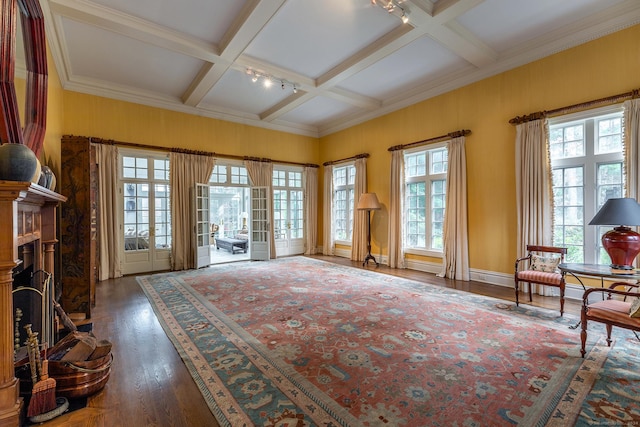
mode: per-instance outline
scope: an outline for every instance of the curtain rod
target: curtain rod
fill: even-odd
[[[111,140],[107,140],[100,138],[92,137],[88,137],[89,141],[93,143],[137,148],[148,149],[157,151],[170,152],[216,157],[228,159],[268,162],[283,164],[293,165],[318,168],[319,165],[308,163],[295,162],[291,161],[275,160],[267,158],[263,158],[225,154],[213,152],[194,150],[179,148],[170,148],[153,146],[145,144],[126,142]],[[64,135],[63,138],[87,138],[71,135]]]
[[[439,142],[458,137],[465,136],[471,134],[471,130],[461,130],[453,132],[440,136],[427,139],[406,144],[399,145],[393,146],[388,148],[388,151],[395,151],[433,143]]]
[[[337,160],[332,161],[328,161],[324,163],[323,162],[323,166],[327,166],[336,164],[351,160],[354,160],[362,158],[368,158],[370,155],[367,153],[361,153],[363,154],[358,154],[353,156]]]
[[[546,111],[537,112],[522,116],[517,116],[508,121],[511,125],[516,125],[531,121],[554,116],[588,109],[603,105],[617,103],[624,100],[640,98],[640,89],[634,89],[634,90],[620,94],[581,103]]]

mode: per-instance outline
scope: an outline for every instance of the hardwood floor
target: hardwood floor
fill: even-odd
[[[88,399],[87,407],[61,416],[44,424],[45,427],[56,426],[74,427],[87,426],[219,426],[214,418],[177,352],[159,324],[147,299],[133,276],[98,283],[96,290],[96,304],[92,318],[94,334],[100,339],[107,339],[112,342],[114,358],[111,376],[104,390]],[[515,301],[513,288],[502,287],[475,282],[456,281],[437,277],[431,274],[410,270],[399,270],[370,264],[366,269],[474,293]],[[542,297],[534,295],[532,305],[559,310],[559,301],[557,297]],[[353,262],[348,259],[320,255],[315,258],[363,269],[361,262]],[[565,311],[571,314],[579,314],[580,304],[575,301],[567,301]],[[521,301],[527,299],[523,294]]]

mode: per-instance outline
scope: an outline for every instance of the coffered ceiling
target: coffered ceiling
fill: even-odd
[[[640,0],[400,0],[391,14],[382,7],[388,1],[354,0],[41,0],[49,43],[64,89],[261,127],[317,137],[337,131],[630,26],[640,22]],[[267,89],[262,82],[269,76],[274,84]],[[410,19],[405,25],[400,18],[403,9]]]

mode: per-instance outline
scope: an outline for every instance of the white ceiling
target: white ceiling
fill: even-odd
[[[48,39],[64,89],[294,133],[320,137],[636,24],[640,22],[640,0],[409,0],[398,2],[409,14],[409,24],[402,24],[399,8],[392,14],[368,0],[41,0]],[[270,89],[252,81],[248,68],[273,77],[277,81]]]

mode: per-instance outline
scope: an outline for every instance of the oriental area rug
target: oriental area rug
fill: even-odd
[[[581,359],[579,329],[570,329],[579,319],[551,311],[460,291],[304,257],[295,257],[259,262],[241,262],[188,271],[137,277],[166,333],[173,342],[218,421],[224,426],[539,426],[640,425],[640,343],[630,331],[615,331],[612,348],[606,346],[604,328],[590,323],[586,357]]]

